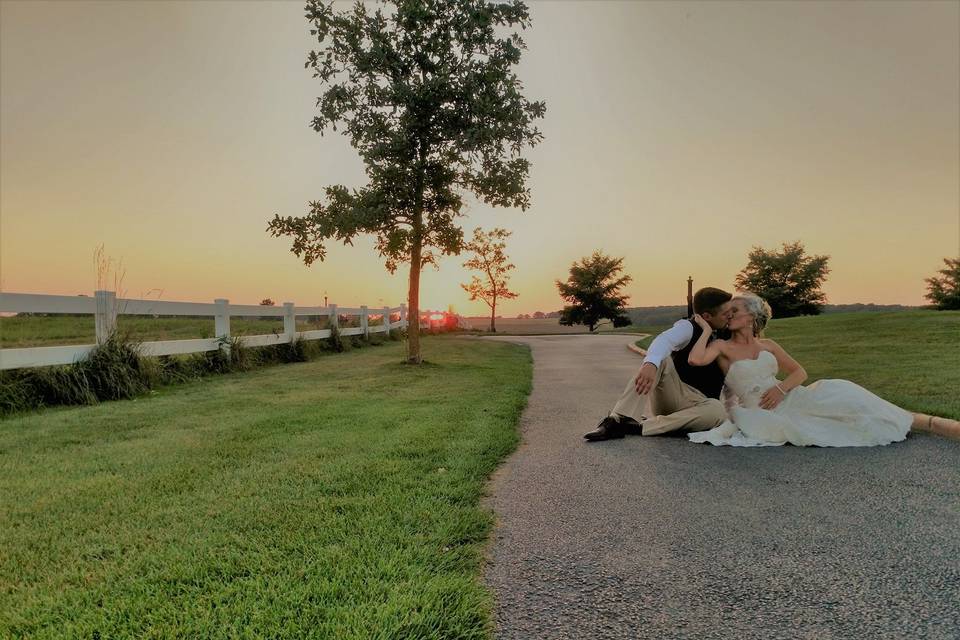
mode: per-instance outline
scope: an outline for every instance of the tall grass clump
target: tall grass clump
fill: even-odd
[[[87,358],[73,365],[76,378],[84,380],[90,391],[97,401],[133,398],[146,392],[151,388],[148,367],[144,367],[144,362],[139,353],[139,345],[129,341],[118,333],[113,333],[106,341],[93,350]]]
[[[49,406],[66,405],[91,405],[101,401],[133,398],[146,392],[154,385],[153,367],[147,366],[139,354],[137,344],[125,341],[122,337],[114,334],[106,341],[94,349],[87,358],[71,365],[67,365],[5,371],[0,374],[0,415]]]
[[[311,347],[310,342],[298,337],[289,343],[278,345],[277,346],[285,362],[306,362],[310,360],[312,355],[317,355]]]

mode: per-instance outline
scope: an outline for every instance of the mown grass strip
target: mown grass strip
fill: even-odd
[[[531,386],[530,352],[515,345],[443,337],[425,339],[428,363],[418,368],[400,364],[404,345],[396,343],[309,362],[216,377],[158,391],[150,397],[79,408],[53,409],[0,422],[0,637],[152,637],[484,638],[489,635],[490,601],[479,579],[483,545],[492,519],[479,505],[489,473],[518,443],[516,425]]]

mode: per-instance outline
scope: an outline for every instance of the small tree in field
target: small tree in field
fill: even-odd
[[[530,24],[529,9],[519,0],[497,3],[480,0],[396,0],[372,10],[362,1],[339,13],[331,2],[308,0],[306,17],[323,49],[310,52],[306,63],[327,89],[317,101],[319,115],[311,123],[316,132],[341,128],[363,160],[368,183],[357,190],[338,185],[326,187],[326,203],[310,202],[310,213],[303,217],[274,217],[267,229],[274,236],[287,235],[293,238],[292,251],[308,265],[326,257],[324,242],[333,238],[348,244],[359,234],[373,234],[390,273],[409,262],[408,317],[419,318],[420,269],[436,260],[431,247],[446,255],[459,254],[464,235],[457,223],[467,191],[489,205],[528,209],[531,199],[526,186],[530,163],[520,155],[525,146],[537,144],[543,137],[532,123],[545,115],[545,103],[528,101],[522,93],[523,86],[513,70],[526,46],[517,33],[498,35],[498,27],[526,29]],[[409,324],[407,362],[421,362],[418,322]]]
[[[496,332],[495,319],[498,300],[517,298],[517,294],[509,290],[507,282],[508,277],[507,272],[516,266],[507,262],[508,258],[504,252],[505,241],[512,233],[498,227],[486,233],[481,228],[474,229],[473,240],[463,245],[464,250],[472,252],[474,256],[466,261],[463,266],[481,272],[481,276],[473,275],[470,283],[460,285],[470,296],[470,301],[481,300],[490,308],[490,332]]]
[[[926,279],[928,291],[924,296],[940,310],[955,310],[960,309],[960,256],[956,259],[944,258],[945,268],[938,270],[940,277],[932,277]]]
[[[769,251],[755,246],[748,255],[748,264],[736,277],[735,283],[738,289],[755,293],[766,300],[771,307],[774,317],[788,317],[820,314],[827,297],[820,289],[830,270],[827,265],[830,256],[807,256],[802,243],[782,244],[782,251]]]
[[[615,327],[630,325],[630,319],[623,313],[628,297],[619,293],[621,288],[633,280],[629,275],[620,275],[624,258],[611,258],[596,250],[592,255],[572,264],[567,282],[556,281],[561,297],[570,304],[563,309],[560,315],[560,324],[571,326],[575,324],[586,325],[592,333],[604,318],[611,321]]]
[[[274,306],[275,304],[273,300],[269,298],[266,298],[261,300],[262,301],[258,304],[261,306]]]

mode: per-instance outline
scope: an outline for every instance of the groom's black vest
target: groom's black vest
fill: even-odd
[[[675,351],[672,355],[674,366],[681,380],[699,390],[708,397],[719,399],[724,380],[724,375],[717,361],[705,366],[693,366],[688,363],[688,356],[703,332],[702,328],[695,322],[687,319],[693,326],[693,336],[688,345],[679,351]]]

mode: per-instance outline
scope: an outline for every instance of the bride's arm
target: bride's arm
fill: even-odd
[[[722,353],[722,340],[716,340],[707,346],[712,330],[709,324],[698,315],[694,315],[694,319],[700,326],[703,330],[699,338],[691,350],[688,356],[688,363],[694,366],[703,366],[711,363],[719,357]]]
[[[766,338],[763,343],[776,358],[779,370],[787,374],[786,378],[776,385],[765,392],[760,401],[760,407],[766,409],[773,409],[779,404],[790,390],[802,384],[808,377],[804,368],[785,351],[782,347],[772,340]]]

